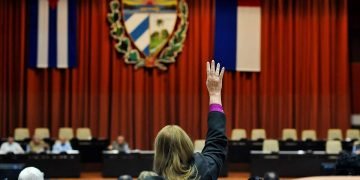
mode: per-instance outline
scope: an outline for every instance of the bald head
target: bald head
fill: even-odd
[[[44,180],[44,174],[38,169],[34,167],[28,167],[24,169],[23,169],[19,175],[18,180]]]

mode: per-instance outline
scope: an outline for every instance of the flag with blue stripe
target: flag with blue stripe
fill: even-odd
[[[214,59],[222,63],[227,70],[251,72],[259,72],[260,70],[261,26],[261,0],[216,0],[215,33],[215,48]]]
[[[76,61],[77,57],[76,48],[76,36],[77,31],[76,22],[76,0],[28,0],[29,36],[29,67],[36,68],[71,68],[76,67],[77,63]]]

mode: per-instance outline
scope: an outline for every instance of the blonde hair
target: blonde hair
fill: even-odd
[[[155,148],[154,167],[154,171],[161,176],[162,176],[169,180],[192,179],[199,179],[198,174],[197,168],[191,161],[193,157],[194,149],[193,143],[190,138],[185,131],[176,125],[168,125],[163,128],[158,134],[155,140]]]

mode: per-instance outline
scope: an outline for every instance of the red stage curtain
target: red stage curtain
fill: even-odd
[[[360,114],[360,93],[359,95],[360,89],[360,63],[354,62],[352,63],[351,64],[351,92],[352,98],[352,113],[355,114]]]
[[[225,107],[227,107],[227,114],[232,123],[228,123],[228,128],[235,127],[242,127],[249,130],[255,127],[265,128],[269,133],[270,137],[280,137],[282,128],[295,128],[299,131],[305,129],[316,129],[320,137],[325,137],[328,128],[337,128],[346,129],[350,123],[349,78],[347,4],[347,0],[321,0],[317,1],[307,0],[302,1],[296,0],[263,0],[262,5],[262,32],[261,73],[243,73],[227,74],[225,81]]]
[[[126,65],[114,50],[106,17],[109,1],[97,0],[78,0],[78,29],[79,67],[72,70],[34,70],[26,68],[26,0],[0,1],[0,4],[0,89],[0,135],[5,136],[12,132],[15,127],[24,126],[32,129],[43,126],[51,128],[52,136],[56,137],[58,128],[63,126],[80,127],[91,127],[94,136],[114,138],[117,134],[124,134],[132,147],[145,149],[152,148],[153,139],[161,127],[167,124],[179,124],[194,138],[205,138],[208,104],[208,98],[205,85],[205,62],[213,57],[214,12],[214,0],[188,0],[190,14],[188,36],[184,50],[175,64],[170,65],[167,72],[149,69],[134,70],[131,65]],[[262,11],[262,73],[226,73],[224,83],[224,106],[228,119],[227,125],[229,134],[232,128],[265,128],[268,132],[269,137],[279,137],[282,128],[294,127],[300,130],[310,128],[318,130],[320,137],[324,137],[327,128],[336,127],[344,129],[349,126],[349,66],[347,50],[347,0],[298,1],[294,0],[263,0]]]
[[[25,124],[25,114],[26,108],[25,104],[26,98],[25,94],[27,81],[26,79],[25,58],[25,49],[26,51],[25,42],[26,39],[25,34],[25,12],[26,7],[24,2],[19,0],[14,1],[0,1],[0,75],[0,137],[4,137],[17,126]]]

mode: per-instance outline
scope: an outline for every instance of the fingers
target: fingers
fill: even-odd
[[[206,65],[207,67],[206,71],[208,76],[211,74],[212,74],[219,76],[222,80],[224,73],[225,69],[223,66],[222,69],[220,63],[217,63],[217,65],[215,65],[215,61],[213,59],[211,62],[211,65],[210,62],[205,63],[208,65]]]
[[[220,78],[222,81],[224,73],[225,69],[225,67],[222,67],[220,74]]]
[[[215,72],[217,76],[219,76],[220,70],[220,63],[217,63],[216,70]]]
[[[212,60],[210,69],[210,73],[214,74],[215,72],[215,62],[216,61]]]
[[[207,69],[206,73],[207,71],[207,76],[209,76],[210,72],[210,63],[208,61],[206,64],[207,68],[206,71]]]

